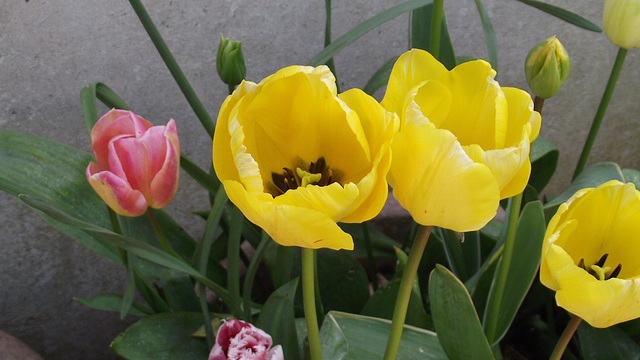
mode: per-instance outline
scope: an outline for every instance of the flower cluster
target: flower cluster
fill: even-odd
[[[279,345],[272,347],[272,337],[262,330],[249,323],[235,319],[230,319],[221,326],[218,331],[215,344],[210,353],[209,360],[283,360],[284,358],[282,347]]]

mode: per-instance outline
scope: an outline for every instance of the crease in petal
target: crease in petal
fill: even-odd
[[[176,153],[174,147],[168,137],[166,140],[166,155],[162,164],[162,167],[156,172],[154,177],[150,184],[150,192],[148,201],[150,207],[157,209],[163,208],[169,204],[173,198],[177,190],[179,180],[180,160],[179,153]]]
[[[423,225],[436,225],[456,231],[471,231],[479,229],[495,216],[499,200],[499,189],[493,175],[485,165],[476,163],[471,159],[449,131],[422,126],[406,128],[397,134],[392,146],[394,160],[391,165],[389,176],[389,182],[393,188],[394,196],[411,214],[415,221]],[[416,162],[424,166],[415,166]]]
[[[234,157],[234,163],[240,180],[247,190],[252,193],[262,193],[264,189],[262,178],[258,164],[251,155],[247,152],[247,148],[244,144],[245,134],[244,136],[243,128],[235,118],[232,118],[229,124],[230,142],[231,151]]]
[[[283,205],[289,205],[297,207],[320,211],[328,216],[335,222],[339,222],[354,209],[357,204],[356,199],[360,198],[360,190],[354,183],[348,183],[343,186],[337,183],[334,183],[327,186],[310,185],[305,187],[299,187],[294,190],[290,190],[274,199],[273,202],[276,206]]]

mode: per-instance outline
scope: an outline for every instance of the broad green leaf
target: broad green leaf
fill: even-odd
[[[120,313],[120,318],[124,319],[127,314],[130,310],[133,303],[134,299],[136,284],[135,277],[134,258],[132,254],[128,253],[125,255],[123,251],[123,256],[127,256],[126,257],[127,279],[127,284],[124,296],[121,304]]]
[[[335,40],[321,51],[312,59],[308,63],[308,65],[317,66],[325,63],[343,48],[350,44],[371,30],[384,23],[404,13],[428,4],[432,3],[433,0],[411,0],[400,4],[392,8],[386,10],[370,18],[359,24],[349,31]]]
[[[572,24],[582,28],[588,30],[596,32],[602,32],[602,29],[592,22],[588,20],[581,16],[567,10],[550,4],[538,1],[532,0],[518,0],[518,1],[536,8],[565,21]]]
[[[498,48],[497,41],[494,29],[488,14],[481,0],[475,0],[476,6],[478,10],[482,25],[483,31],[484,33],[488,56],[488,60],[491,65],[493,69],[498,70]]]
[[[591,188],[596,187],[610,180],[615,180],[624,181],[624,176],[621,169],[617,164],[610,162],[602,162],[594,165],[584,170],[570,185],[564,192],[544,205],[545,215],[548,221],[555,213],[560,204],[566,201],[578,191],[585,188]]]
[[[430,50],[431,27],[433,3],[431,0],[427,5],[411,11],[410,22],[409,48],[417,48],[428,51]],[[446,22],[446,16],[443,14],[441,30],[440,49],[440,60],[447,68],[451,70],[457,65],[456,58]]]
[[[624,181],[633,183],[636,187],[636,189],[640,189],[640,171],[633,169],[623,169],[622,172],[624,177]]]
[[[546,227],[542,206],[539,201],[527,203],[522,210],[517,227],[512,255],[507,268],[507,276],[504,293],[498,299],[493,287],[489,293],[483,321],[486,327],[489,317],[497,317],[497,322],[495,334],[495,338],[488,338],[489,344],[496,344],[503,338],[510,326],[536,275],[540,260],[541,249]],[[499,276],[497,271],[494,276],[493,285]],[[494,302],[498,302],[499,306],[495,307]],[[501,261],[505,261],[504,256]],[[499,310],[494,313],[494,309]]]
[[[385,350],[391,323],[389,320],[381,319],[359,315],[332,311],[327,314],[320,330],[320,335],[322,346],[323,360],[369,360],[382,359]],[[405,325],[402,336],[397,357],[398,360],[413,360],[448,359],[438,341],[438,337],[434,332]]]
[[[529,185],[533,186],[540,193],[548,183],[553,175],[556,169],[559,157],[559,150],[551,143],[544,138],[538,137],[531,146],[530,158],[532,169],[529,181]]]
[[[260,328],[272,336],[274,345],[282,345],[285,359],[295,360],[300,358],[300,351],[296,329],[294,310],[294,301],[299,279],[295,278],[272,293],[263,306],[259,317],[255,325]]]
[[[162,283],[163,294],[172,310],[176,312],[182,312],[186,311],[197,312],[201,310],[194,288],[194,284],[191,278],[184,273],[169,269],[163,269],[160,279]]]
[[[629,360],[640,359],[640,346],[619,328],[614,326],[609,328],[599,329],[594,328],[583,322],[578,329],[578,336],[582,355],[585,360]]]
[[[486,338],[470,296],[465,287],[450,271],[441,265],[437,265],[430,275],[429,292],[431,303],[431,310],[437,334],[442,347],[450,359],[454,360],[473,359],[495,359]]]
[[[115,338],[111,345],[111,349],[122,358],[133,360],[199,360],[206,359],[210,351],[204,339],[192,336],[203,324],[203,315],[198,313],[177,312],[179,313],[167,313],[149,316],[132,325],[121,334]]]
[[[91,187],[86,179],[85,172],[91,156],[74,148],[49,140],[20,132],[0,131],[0,190],[16,196],[20,194],[28,194],[54,205],[70,215],[103,227],[111,226],[106,206]],[[115,246],[100,241],[83,232],[41,214],[44,219],[57,229],[119,265],[123,265],[119,252]]]
[[[121,308],[121,304],[123,299],[122,295],[115,293],[105,292],[89,298],[74,298],[75,301],[94,309],[108,311],[119,312]],[[144,316],[153,314],[153,311],[146,306],[134,300],[128,314],[139,316]]]
[[[391,280],[386,284],[377,289],[375,293],[371,296],[365,305],[361,313],[363,315],[392,320],[399,289],[408,257],[405,253],[398,249],[396,252],[398,259],[396,266],[396,272]],[[412,289],[408,306],[405,324],[427,329],[433,330],[433,322],[431,318],[424,310],[423,301],[419,285],[419,277],[416,275]]]
[[[367,274],[364,269],[354,256],[349,251],[337,251],[326,249],[319,249],[317,252],[317,258],[318,280],[321,296],[325,311],[335,310],[356,313],[361,311],[369,297],[369,286]],[[295,265],[297,266],[301,265],[299,261]]]
[[[391,58],[380,67],[369,80],[363,89],[364,92],[372,96],[377,90],[387,85],[391,72],[399,56],[395,56]]]

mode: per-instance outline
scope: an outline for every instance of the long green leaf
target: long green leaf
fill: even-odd
[[[349,360],[380,359],[384,353],[391,323],[389,320],[333,311],[327,314],[321,328],[320,334],[322,345],[323,360]],[[448,358],[438,341],[438,337],[434,332],[405,325],[403,331],[397,358],[403,360],[444,360]]]
[[[592,22],[585,18],[581,16],[562,8],[553,5],[538,1],[532,0],[517,0],[523,3],[531,6],[548,13],[549,14],[557,17],[565,21],[582,28],[588,30],[596,32],[602,32],[602,29]]]
[[[371,77],[363,89],[364,92],[370,95],[372,95],[379,89],[387,84],[392,70],[394,65],[398,58],[398,56],[395,56],[390,59],[377,70],[375,74]]]
[[[488,317],[497,317],[497,322],[495,334],[495,338],[488,338],[490,344],[496,344],[503,338],[510,326],[525,296],[535,277],[540,261],[540,251],[546,228],[542,204],[538,201],[526,203],[521,213],[516,232],[511,262],[506,270],[508,273],[505,287],[508,291],[503,292],[500,299],[496,298],[496,294],[490,290],[484,314],[484,322],[486,326]],[[494,308],[493,303],[497,301],[500,305],[496,314],[492,312]],[[494,284],[499,275],[496,271],[494,278]]]
[[[74,298],[75,301],[94,309],[108,311],[119,312],[121,308],[121,304],[123,301],[123,296],[115,293],[105,292],[89,298]],[[153,311],[144,305],[135,301],[134,301],[130,310],[128,313],[132,315],[140,316],[144,316],[153,314]]]
[[[170,255],[154,246],[148,244],[135,239],[123,236],[73,217],[54,207],[46,203],[28,196],[20,196],[21,200],[28,205],[47,214],[58,221],[82,230],[90,234],[102,237],[105,240],[142,258],[163,266],[172,269],[185,273],[193,277],[212,289],[230,308],[239,313],[239,304],[233,303],[226,289],[209,279],[185,262]]]
[[[553,175],[556,169],[559,157],[559,151],[557,147],[542,137],[538,137],[531,146],[530,156],[532,169],[529,184],[535,188],[540,193],[548,183]]]
[[[431,274],[429,284],[429,293],[433,318],[438,338],[444,350],[450,359],[454,360],[473,359],[485,359],[492,360],[494,357],[481,325],[470,296],[463,284],[447,269],[438,264]]]
[[[585,360],[636,360],[640,359],[640,346],[631,338],[620,329],[615,327],[600,329],[594,328],[583,322],[578,329],[578,336],[582,355]]]
[[[301,354],[298,348],[298,342],[296,330],[294,308],[294,300],[298,285],[299,279],[297,278],[279,288],[271,294],[265,303],[255,326],[260,328],[272,336],[274,345],[282,345],[285,359],[298,360]]]
[[[476,6],[478,10],[480,17],[485,38],[486,45],[488,54],[488,60],[491,65],[493,69],[498,70],[498,48],[497,41],[494,29],[492,23],[486,10],[481,0],[475,0]]]
[[[428,4],[434,0],[410,0],[380,13],[364,21],[334,41],[320,52],[312,59],[308,63],[308,65],[317,66],[325,63],[343,48],[378,26],[404,13]]]
[[[430,1],[427,5],[411,11],[410,22],[409,47],[429,51],[430,47],[432,13],[433,7],[433,1]],[[440,36],[440,54],[439,59],[449,70],[457,65],[456,58],[446,21],[446,16],[443,15]]]

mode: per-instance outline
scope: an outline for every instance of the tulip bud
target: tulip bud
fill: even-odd
[[[218,50],[217,57],[217,71],[223,82],[231,86],[238,85],[244,78],[246,74],[245,64],[241,48],[241,42],[231,40],[221,35],[221,39]]]
[[[640,0],[605,0],[604,6],[603,21],[604,32],[611,41],[616,45],[625,49],[636,48],[640,48]]]
[[[171,118],[166,126],[154,126],[146,120],[130,111],[113,109],[99,119],[91,131],[92,149],[98,162],[90,162],[85,173],[88,181],[104,202],[118,214],[131,217],[143,215],[148,207],[159,209],[168,205],[177,190],[179,170],[180,146],[175,121]]]
[[[525,72],[527,81],[533,93],[540,98],[549,98],[555,95],[560,89],[563,83],[567,78],[570,72],[570,60],[567,52],[555,35],[535,45],[527,56],[525,63]]]

